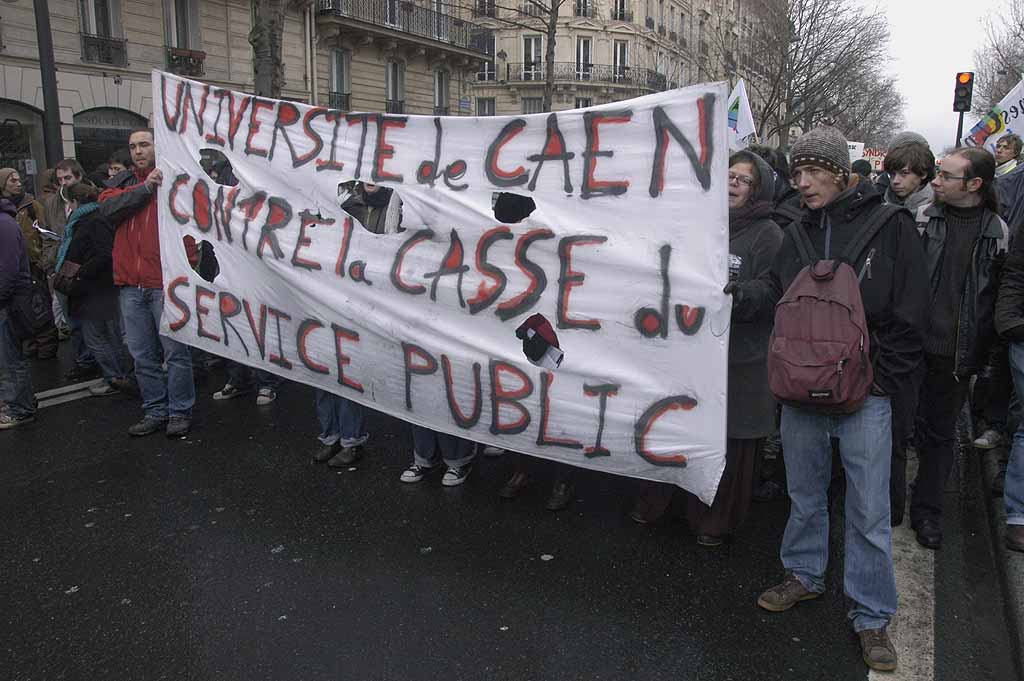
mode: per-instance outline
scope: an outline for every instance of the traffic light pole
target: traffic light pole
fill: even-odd
[[[961,111],[959,114],[958,126],[956,135],[955,148],[960,148],[962,145],[961,141],[963,134],[964,112]]]

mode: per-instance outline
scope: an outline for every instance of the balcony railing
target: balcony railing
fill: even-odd
[[[435,106],[433,110],[435,116],[448,116],[450,109],[448,106]]]
[[[122,39],[86,34],[82,33],[81,37],[82,57],[83,61],[90,63],[105,64],[122,67],[127,66],[126,40]]]
[[[386,100],[386,113],[391,114],[404,114],[404,100]]]
[[[631,22],[633,21],[633,15],[631,10],[622,8],[611,9],[611,19],[620,21]]]
[[[168,70],[179,75],[197,77],[204,75],[204,69],[205,53],[201,51],[190,50],[178,48],[168,47],[166,51],[166,60]]]
[[[408,0],[318,0],[318,12],[320,16],[336,16],[436,41],[460,48],[485,53],[491,41],[492,31],[457,17],[423,8]]]
[[[553,66],[555,81],[566,81],[618,85],[631,88],[653,91],[664,91],[667,86],[666,76],[649,69],[624,66],[592,64],[571,62],[564,63],[555,62]],[[546,74],[546,65],[540,62],[519,62],[506,64],[506,79],[510,82],[533,81],[544,82]]]
[[[350,93],[334,92],[329,92],[328,97],[328,104],[331,109],[345,111],[350,111]]]

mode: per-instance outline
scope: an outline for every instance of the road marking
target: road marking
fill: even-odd
[[[870,681],[934,681],[935,639],[935,553],[919,545],[914,531],[910,527],[909,512],[908,508],[903,524],[893,529],[892,538],[894,567],[899,604],[889,628],[898,656],[898,669],[894,672],[881,672],[869,671],[868,677]],[[916,478],[917,458],[908,461],[907,479],[912,480]]]
[[[85,398],[93,397],[88,388],[103,381],[103,379],[96,379],[88,381],[61,387],[55,389],[39,392],[35,396],[38,401],[38,409],[59,405]]]

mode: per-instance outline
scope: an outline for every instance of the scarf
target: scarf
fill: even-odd
[[[73,212],[69,217],[65,226],[65,230],[58,253],[55,266],[55,271],[59,272],[65,259],[73,238],[75,225],[79,219],[97,210],[99,206],[97,202],[94,202],[82,205]]]
[[[752,201],[738,208],[729,210],[729,221],[730,235],[734,235],[754,222],[758,220],[766,218],[770,216],[772,211],[772,204],[767,201]]]
[[[1015,169],[1017,167],[1018,163],[1017,159],[1012,159],[996,167],[996,177],[999,177],[1008,173]]]

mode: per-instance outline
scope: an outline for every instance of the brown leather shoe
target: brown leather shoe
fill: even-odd
[[[1024,552],[1024,525],[1014,524],[1007,524],[1005,535],[1005,544],[1008,549],[1020,552]]]
[[[787,573],[785,579],[779,584],[762,593],[757,600],[758,606],[771,612],[782,612],[789,609],[801,601],[818,598],[822,594],[809,591],[797,577],[791,573]]]
[[[887,633],[886,627],[875,629],[869,629],[858,632],[858,636],[862,650],[862,657],[865,663],[869,668],[880,671],[894,671],[897,667],[897,655],[893,644]]]
[[[341,449],[341,445],[337,443],[329,445],[323,445],[320,447],[313,453],[312,458],[315,463],[325,463],[336,455]]]
[[[525,472],[518,471],[499,489],[498,494],[501,498],[508,499],[513,499],[519,496],[529,483],[529,479]]]
[[[573,498],[574,494],[574,487],[571,483],[559,481],[554,484],[550,495],[546,503],[546,509],[552,511],[559,511],[564,509],[569,505]]]

